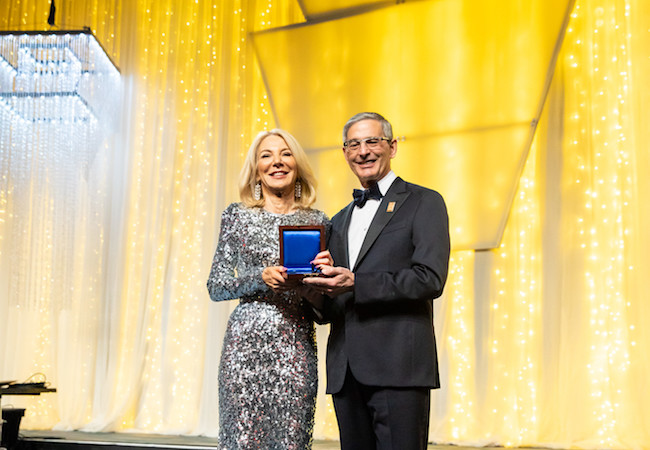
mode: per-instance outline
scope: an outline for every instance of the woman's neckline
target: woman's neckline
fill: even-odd
[[[263,207],[261,207],[260,210],[271,215],[278,216],[288,216],[296,214],[298,210],[298,208],[296,208],[286,213],[282,213],[276,212],[271,211]]]

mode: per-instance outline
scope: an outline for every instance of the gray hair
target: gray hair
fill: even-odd
[[[363,112],[355,115],[347,121],[343,128],[343,132],[342,134],[344,143],[347,139],[347,134],[351,126],[360,121],[365,120],[375,120],[381,122],[382,129],[384,136],[392,141],[393,137],[392,128],[390,122],[381,115],[377,113],[371,112]]]

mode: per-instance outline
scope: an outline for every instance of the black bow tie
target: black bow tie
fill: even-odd
[[[382,195],[377,184],[371,185],[369,189],[362,190],[354,189],[353,193],[354,201],[355,205],[361,208],[365,205],[368,199],[376,199],[378,200],[382,198]]]

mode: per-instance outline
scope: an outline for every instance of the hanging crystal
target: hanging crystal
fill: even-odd
[[[96,228],[103,221],[102,217],[87,218],[83,213],[94,200],[91,185],[96,193],[97,181],[87,179],[90,167],[105,138],[115,129],[121,86],[120,73],[90,31],[65,32],[0,32],[0,259],[10,271],[0,281],[0,288],[11,297],[11,304],[42,307],[46,299],[62,305],[82,288],[76,280],[81,259],[75,259],[76,254],[83,251],[101,253],[101,249],[90,249],[90,243],[97,245],[84,229]]]

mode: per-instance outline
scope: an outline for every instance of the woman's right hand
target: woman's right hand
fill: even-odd
[[[289,281],[286,268],[282,266],[271,266],[264,269],[262,275],[263,280],[273,291],[279,292],[294,288],[296,286],[296,282]]]

